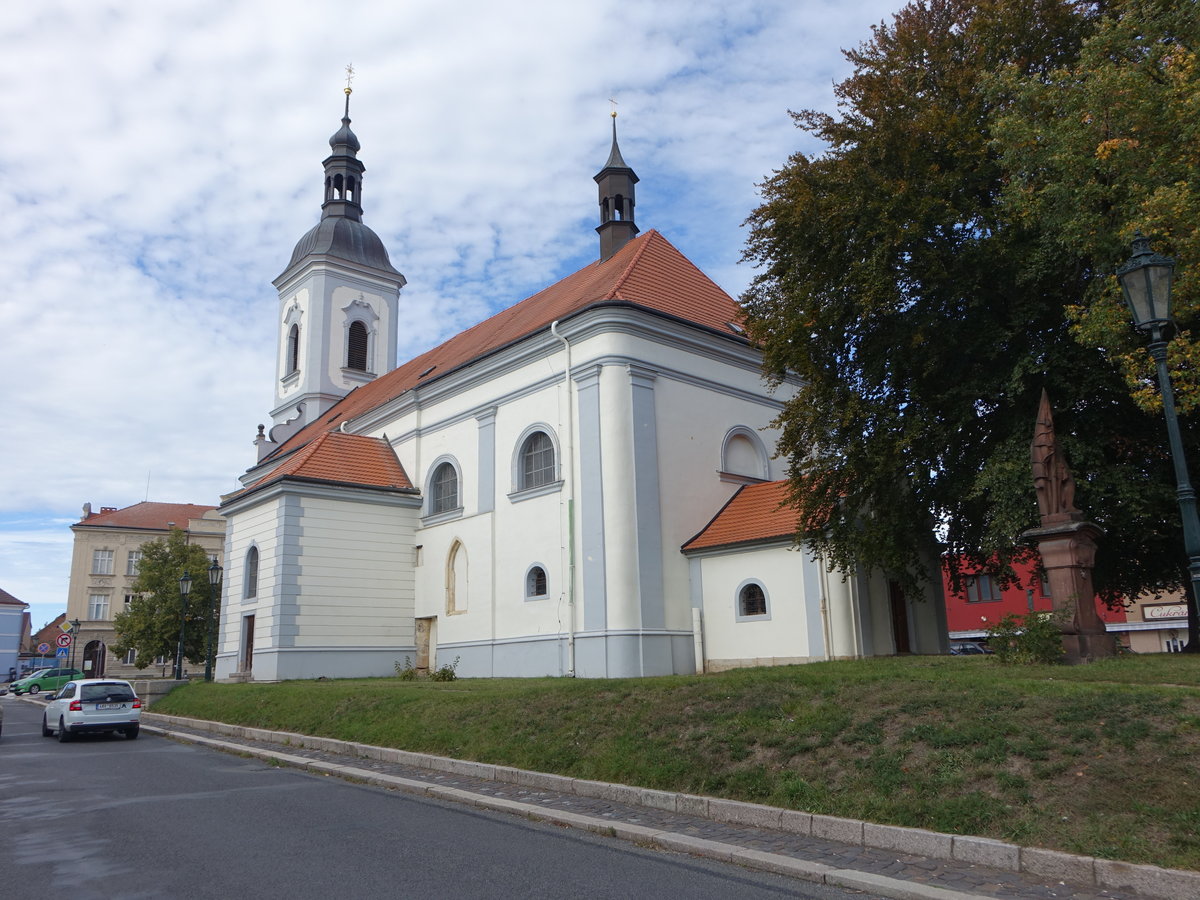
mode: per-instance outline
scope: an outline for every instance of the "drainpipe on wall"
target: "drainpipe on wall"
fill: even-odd
[[[567,641],[568,655],[568,677],[576,677],[575,640],[575,517],[573,431],[573,394],[571,344],[557,331],[558,319],[550,324],[550,333],[562,343],[566,354],[565,387],[567,398],[567,421],[564,436],[564,474],[568,525],[567,555],[568,635]]]

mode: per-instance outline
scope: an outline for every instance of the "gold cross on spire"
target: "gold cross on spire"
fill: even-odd
[[[352,64],[349,64],[345,67],[346,71],[346,84],[345,93],[349,94],[352,93],[352,82],[355,74]]]
[[[616,108],[619,102],[614,98],[609,97],[609,101],[612,106],[611,116],[615,119],[617,116],[617,112]]]

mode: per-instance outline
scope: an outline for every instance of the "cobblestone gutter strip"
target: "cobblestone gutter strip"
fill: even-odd
[[[592,781],[344,741],[150,713],[144,713],[142,722],[222,735],[237,739],[358,758],[505,784],[676,814],[729,825],[762,828],[812,839],[930,859],[969,868],[980,867],[1013,873],[1017,884],[983,884],[977,879],[963,879],[971,894],[889,878],[886,874],[844,869],[811,861],[607,818],[579,817],[600,827],[567,821],[574,813],[400,777],[264,749],[253,754],[310,769],[319,763],[322,770],[355,778],[451,799],[450,790],[466,795],[452,798],[495,809],[521,808],[515,811],[641,842],[737,862],[824,883],[883,893],[890,897],[938,900],[969,896],[1031,896],[1029,877],[1057,882],[1061,889],[1036,896],[1117,897],[1130,895],[1171,900],[1200,896],[1200,873],[1098,859],[1011,844],[990,839],[882,825],[734,801]],[[1096,893],[1073,891],[1067,885],[1079,885]],[[947,880],[962,876],[956,872],[941,872]],[[888,889],[872,880],[881,878],[892,883]],[[178,736],[209,743],[202,738],[184,733]]]

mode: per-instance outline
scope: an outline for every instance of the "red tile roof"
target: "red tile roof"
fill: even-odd
[[[787,502],[789,483],[785,480],[742,486],[702,531],[683,545],[684,551],[710,548],[792,537],[797,529],[797,510]]]
[[[238,497],[286,478],[377,488],[412,491],[413,486],[390,444],[383,439],[337,432],[325,432],[287,459],[279,466],[244,490],[234,495]]]
[[[192,504],[143,502],[121,509],[103,509],[98,513],[92,513],[71,527],[129,528],[147,530],[168,530],[171,523],[182,529],[187,527],[188,520],[192,518],[200,518],[217,507]]]
[[[314,436],[337,427],[343,421],[360,416],[411,389],[428,374],[426,384],[434,380],[589,307],[604,303],[626,303],[714,329],[733,339],[738,339],[727,323],[741,321],[740,306],[654,229],[636,238],[609,259],[592,263],[553,285],[453,337],[447,341],[350,393],[320,418],[299,431],[271,454],[274,458],[312,440]]]
[[[2,589],[0,589],[0,604],[5,605],[17,605],[23,607],[29,606],[28,605]]]

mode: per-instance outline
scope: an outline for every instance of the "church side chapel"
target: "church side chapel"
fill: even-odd
[[[877,572],[833,573],[793,544],[794,516],[783,502],[785,462],[774,458],[774,419],[782,405],[762,380],[760,355],[741,332],[739,305],[658,232],[635,225],[635,175],[618,148],[615,113],[609,157],[596,176],[600,214],[598,260],[397,367],[397,337],[405,282],[379,237],[362,221],[364,168],[350,123],[348,87],[345,112],[326,159],[320,222],[302,237],[278,279],[277,359],[271,429],[258,428],[256,463],[220,507],[227,520],[226,585],[216,677],[226,680],[385,676],[407,661],[421,671],[454,664],[459,676],[649,676],[902,652],[945,652],[946,630],[940,595],[906,600]]]

